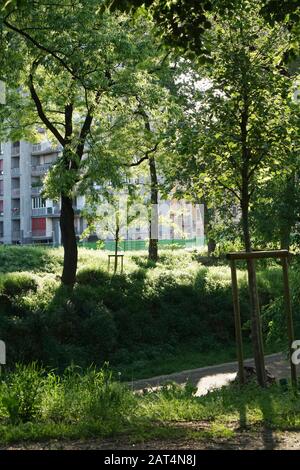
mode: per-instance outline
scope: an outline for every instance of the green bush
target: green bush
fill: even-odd
[[[0,393],[1,403],[8,415],[9,419],[12,424],[29,421],[36,418],[41,411],[41,403],[44,386],[44,370],[38,367],[36,363],[26,366],[20,364],[16,364],[14,373],[7,375],[1,384]]]
[[[133,411],[136,404],[136,399],[133,394],[128,391],[126,387],[113,380],[111,371],[106,367],[100,370],[90,368],[84,371],[75,366],[69,366],[60,377],[52,371],[47,372],[34,363],[27,366],[17,364],[14,370],[5,374],[0,387],[0,419],[6,417],[11,424],[15,424],[27,422],[41,422],[47,420],[55,422],[77,423],[79,419],[87,421],[99,421],[108,425],[111,431],[119,426],[122,421],[126,421],[128,415]]]
[[[27,293],[31,291],[36,292],[38,286],[36,278],[32,274],[28,273],[10,273],[3,276],[3,274],[0,278],[1,293],[9,297],[13,297],[18,295]]]
[[[173,253],[163,250],[157,263],[148,263],[146,254],[127,256],[125,263],[125,273],[114,275],[107,273],[107,258],[104,253],[80,248],[79,253],[79,270],[73,292],[61,286],[57,277],[58,271],[49,272],[49,268],[42,259],[39,274],[6,272],[0,275],[0,337],[7,343],[7,356],[10,364],[21,361],[27,363],[37,360],[46,365],[57,368],[61,371],[72,362],[84,367],[94,364],[101,367],[104,361],[108,361],[115,367],[138,364],[141,369],[148,361],[157,360],[167,355],[171,356],[183,345],[197,345],[197,350],[205,352],[216,350],[219,346],[226,347],[235,343],[230,271],[226,264],[207,266],[202,266],[201,257],[183,250]],[[265,314],[264,332],[271,338],[279,336],[273,327],[277,316],[270,311],[267,317],[267,309],[278,296],[281,279],[280,267],[273,264],[258,271],[258,287]],[[245,266],[241,264],[242,269],[238,269],[239,290],[243,328],[246,337],[250,335],[249,318],[249,302]],[[0,254],[6,253],[14,266],[17,261],[13,257],[20,257],[25,251],[0,247]],[[43,249],[36,249],[46,259],[51,254],[56,261],[59,251]],[[30,248],[28,252],[33,264],[35,248]],[[297,281],[294,275],[295,286]]]

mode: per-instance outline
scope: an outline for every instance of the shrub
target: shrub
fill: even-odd
[[[29,421],[35,418],[41,411],[41,402],[44,385],[44,370],[38,367],[36,363],[33,363],[28,366],[17,364],[14,372],[7,375],[1,386],[1,399],[2,405],[5,409],[12,424]]]
[[[146,254],[127,256],[125,274],[113,276],[106,271],[107,256],[96,250],[79,249],[80,267],[73,292],[61,286],[54,273],[9,273],[0,275],[0,336],[7,344],[7,355],[10,363],[22,361],[26,363],[36,360],[61,370],[73,362],[83,367],[93,364],[100,366],[107,360],[115,366],[136,363],[145,364],[150,360],[155,360],[185,345],[192,344],[204,351],[221,345],[226,347],[234,342],[234,323],[232,301],[230,270],[227,264],[203,267],[201,259],[186,251],[171,253],[165,250],[156,264],[148,263]],[[278,336],[275,311],[267,311],[267,304],[272,310],[272,303],[278,296],[280,270],[275,264],[258,271],[258,285],[265,314],[264,332],[272,339]],[[248,337],[250,332],[249,313],[249,301],[245,270],[238,269],[239,292],[243,330]],[[294,284],[291,289],[298,284],[295,266],[290,272]],[[12,249],[14,257],[26,252]],[[42,249],[43,257],[49,256],[47,249]],[[10,249],[6,247],[5,251],[12,258]],[[293,302],[297,303],[297,292]]]
[[[38,286],[37,281],[35,277],[28,273],[9,273],[2,277],[0,281],[1,283],[1,290],[3,294],[9,297],[13,297],[17,295],[28,293],[30,291],[36,292]]]

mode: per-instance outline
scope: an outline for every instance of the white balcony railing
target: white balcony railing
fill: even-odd
[[[32,187],[31,190],[32,195],[40,195],[41,193],[42,187]]]
[[[42,143],[33,144],[32,149],[32,154],[37,153],[54,152],[59,150],[58,146],[54,148],[53,148],[49,142],[40,142]]]
[[[43,207],[39,208],[32,208],[32,216],[43,216],[47,215],[47,207]]]
[[[36,165],[32,166],[31,171],[32,175],[35,176],[43,175],[44,174],[50,169],[53,164],[54,163],[45,163],[47,164],[40,165]]]
[[[45,228],[44,230],[40,230],[36,229],[38,230],[32,230],[32,237],[35,238],[46,237],[47,235]]]
[[[40,152],[42,149],[42,144],[40,143],[36,144],[33,144],[32,149],[33,154],[35,152]]]

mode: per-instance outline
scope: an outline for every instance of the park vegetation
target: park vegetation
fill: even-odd
[[[225,256],[227,251],[284,248],[294,252],[290,259],[290,278],[296,333],[300,334],[299,301],[299,203],[300,199],[299,118],[299,7],[294,0],[160,0],[100,0],[48,1],[8,0],[0,8],[1,79],[7,83],[6,104],[0,108],[0,140],[39,140],[42,129],[53,146],[58,146],[59,156],[43,182],[43,196],[61,203],[60,224],[63,248],[0,247],[0,336],[6,343],[9,362],[0,386],[0,433],[6,443],[16,438],[101,435],[106,436],[124,432],[157,437],[180,432],[171,425],[154,427],[154,422],[195,419],[212,421],[208,433],[230,437],[230,428],[223,424],[249,411],[251,423],[265,423],[281,429],[299,425],[299,408],[288,386],[259,390],[254,383],[240,391],[235,385],[197,399],[191,386],[181,389],[173,385],[139,397],[120,382],[234,359],[234,332],[230,272]],[[247,351],[254,356],[258,372],[262,363],[262,339],[268,352],[284,349],[287,344],[283,308],[281,268],[275,261],[249,261],[238,268],[243,333]],[[121,220],[120,210],[99,215],[97,208],[103,200],[118,206],[118,195],[127,192],[131,205],[142,197],[128,181],[138,175],[149,178],[142,201],[146,208],[145,222],[149,229],[148,253],[131,253],[126,256],[124,273],[107,272],[107,257],[99,242],[97,251],[79,248],[75,233],[73,199],[78,195],[85,195],[89,235],[98,224],[103,232],[113,232],[116,255],[119,249]],[[207,252],[160,249],[151,229],[151,212],[159,200],[170,196],[204,205]],[[260,385],[265,385],[264,369],[261,374]]]

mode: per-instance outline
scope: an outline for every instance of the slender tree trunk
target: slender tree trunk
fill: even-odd
[[[158,259],[158,183],[156,167],[155,159],[153,156],[149,156],[148,160],[149,162],[150,177],[151,197],[151,217],[149,229],[149,240],[148,259],[156,262]]]
[[[204,199],[203,201],[204,211],[204,232],[208,237],[207,241],[208,251],[208,256],[210,257],[213,252],[215,251],[216,247],[216,241],[210,236],[211,224],[211,220],[209,210],[207,206],[207,204]]]
[[[62,277],[62,283],[71,287],[75,284],[76,278],[77,263],[78,257],[78,253],[75,230],[74,223],[74,212],[72,204],[72,199],[66,196],[62,195],[61,200],[61,205],[60,226],[62,239],[62,243],[64,248],[64,261]]]
[[[119,224],[119,219],[117,214],[116,216],[116,223],[115,240],[115,253],[114,270],[114,274],[116,274],[118,265],[118,252],[119,234],[120,229]]]
[[[249,204],[250,200],[249,189],[249,164],[251,156],[251,150],[248,144],[248,130],[249,108],[248,86],[245,82],[243,96],[243,109],[241,115],[240,127],[241,133],[242,155],[243,163],[241,173],[242,182],[241,193],[242,224],[244,243],[246,252],[252,252],[249,224]],[[255,264],[255,260],[247,260],[248,280],[251,318],[252,332],[252,342],[258,383],[264,388],[266,385],[266,378],[262,334],[260,316],[260,312],[257,287]]]
[[[247,263],[248,279],[249,291],[252,332],[252,340],[255,363],[258,382],[263,388],[266,384],[266,379],[264,357],[262,334],[260,318],[260,311],[258,297],[255,264],[255,260],[248,260]],[[246,195],[244,190],[244,195],[241,203],[242,217],[243,233],[245,248],[245,252],[251,252],[252,250],[249,226],[249,203],[248,190]]]

